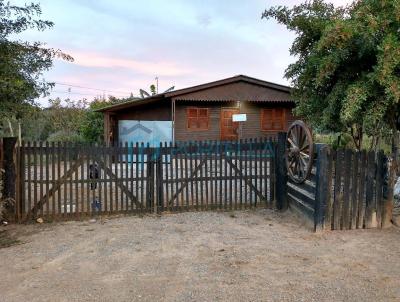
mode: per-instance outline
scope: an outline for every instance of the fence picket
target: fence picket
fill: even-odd
[[[352,152],[350,149],[346,149],[345,151],[344,166],[345,167],[343,185],[343,206],[341,224],[341,228],[346,230],[349,229],[350,225],[349,221],[350,219],[350,179],[352,167],[351,163],[352,161]]]
[[[375,222],[376,218],[376,211],[375,213],[376,208],[374,203],[375,203],[373,198],[374,196],[374,188],[375,166],[375,154],[373,151],[369,151],[371,152],[368,152],[367,175],[366,192],[366,196],[365,203],[366,201],[365,220],[365,226],[366,228],[370,228],[374,227]]]
[[[358,182],[359,168],[360,156],[360,152],[356,152],[354,155],[352,164],[352,168],[351,193],[351,214],[350,229],[355,229],[357,224],[357,215],[358,213],[357,208]]]

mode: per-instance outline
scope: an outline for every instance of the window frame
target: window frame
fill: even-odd
[[[189,131],[194,131],[192,132],[201,131],[208,131],[210,128],[210,108],[208,107],[199,107],[191,106],[186,108],[186,129]],[[191,121],[191,119],[195,119],[198,126],[199,124],[199,120],[202,119],[206,119],[207,121],[207,126],[203,128],[194,128],[190,127]],[[197,112],[196,117],[190,116],[189,111],[191,110],[197,110]],[[200,117],[200,111],[202,110],[206,110],[206,112],[207,112],[205,117]]]
[[[261,131],[270,132],[286,131],[285,130],[287,121],[286,120],[286,109],[281,107],[277,107],[279,108],[262,108],[261,110],[260,127]],[[272,119],[271,123],[272,127],[268,129],[267,130],[264,126],[267,113],[266,112],[268,111],[272,111]],[[278,119],[278,118],[274,117],[276,116],[276,110],[280,110],[282,113],[280,118],[282,127],[278,129],[274,129],[274,125]]]

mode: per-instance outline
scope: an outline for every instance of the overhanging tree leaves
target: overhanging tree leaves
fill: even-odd
[[[34,29],[41,31],[51,28],[54,24],[52,22],[40,19],[41,11],[39,4],[30,4],[22,6],[15,6],[3,0],[0,0],[0,118],[5,116],[14,115],[20,117],[28,105],[33,103],[35,98],[42,96],[46,96],[53,84],[45,81],[42,77],[43,72],[50,69],[54,58],[60,58],[65,60],[72,61],[72,57],[56,49],[50,48],[46,48],[44,43],[38,42],[31,43],[10,38],[29,29]]]
[[[325,130],[347,132],[352,135],[355,145],[360,150],[364,133],[373,137],[376,144],[380,137],[387,135],[397,139],[397,122],[399,118],[400,82],[400,0],[368,0],[356,1],[350,6],[337,8],[322,0],[314,0],[290,8],[282,6],[269,8],[262,14],[262,18],[274,18],[290,30],[295,32],[297,36],[290,50],[291,54],[298,59],[286,69],[285,76],[292,81],[295,96],[297,100],[296,114],[305,118],[315,127]]]

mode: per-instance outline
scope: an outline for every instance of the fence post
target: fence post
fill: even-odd
[[[147,146],[147,153],[146,151],[147,157],[147,182],[146,186],[147,192],[147,204],[146,206],[147,210],[151,212],[153,210],[154,202],[154,167],[155,169],[154,148],[152,147],[150,148],[148,143]]]
[[[163,211],[164,209],[163,204],[164,206],[163,195],[163,179],[162,160],[163,150],[162,143],[160,143],[160,147],[158,149],[156,153],[157,158],[156,159],[156,185],[157,205],[157,211],[158,213]]]
[[[17,177],[16,170],[17,156],[15,147],[17,142],[17,137],[7,137],[3,139],[3,166],[4,172],[2,194],[2,198],[5,203],[5,209],[6,213],[4,218],[8,219],[17,217],[18,215],[16,211],[17,203],[17,195],[16,191],[17,187]]]
[[[326,227],[330,229],[330,224],[331,210],[330,201],[332,186],[332,160],[331,151],[328,146],[324,146],[319,149],[317,163],[316,180],[316,191],[314,209],[314,230],[315,232],[324,230]]]
[[[381,227],[383,228],[387,228],[391,226],[392,217],[394,202],[394,188],[396,180],[397,158],[393,156],[392,160],[385,158],[387,171],[386,172],[388,175],[387,181],[385,180],[383,191],[384,191],[383,198],[382,208],[382,212]]]
[[[287,188],[287,180],[286,157],[286,132],[278,132],[278,142],[275,154],[276,170],[275,168],[276,184],[276,206],[278,210],[284,211],[288,209]]]

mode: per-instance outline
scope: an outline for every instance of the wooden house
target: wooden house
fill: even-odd
[[[149,97],[107,107],[100,110],[104,115],[104,135],[106,143],[131,142],[148,142],[155,146],[164,141],[215,140],[234,140],[270,136],[274,136],[281,131],[286,131],[293,119],[292,110],[295,104],[290,94],[290,87],[272,83],[242,75],[195,86],[159,94]],[[246,121],[234,122],[235,118],[240,118]]]

